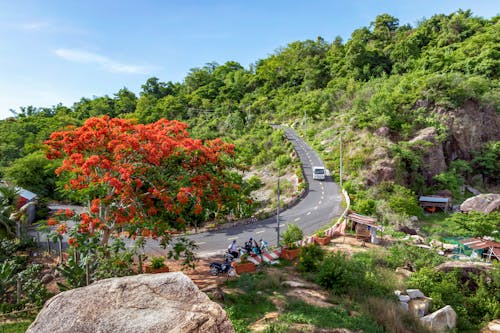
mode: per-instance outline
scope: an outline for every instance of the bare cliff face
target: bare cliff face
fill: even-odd
[[[443,144],[443,152],[447,163],[457,159],[470,160],[472,156],[472,152],[477,151],[486,143],[490,141],[500,141],[500,115],[492,108],[481,107],[476,101],[468,101],[462,107],[451,110],[447,110],[439,108],[435,109],[443,123],[449,128],[450,135]]]
[[[480,150],[487,142],[500,140],[500,115],[492,108],[484,107],[474,101],[467,101],[462,107],[454,109],[448,109],[438,106],[434,106],[420,100],[415,107],[425,107],[432,113],[436,114],[441,123],[447,128],[447,136],[443,139],[439,137],[438,132],[434,127],[425,128],[417,132],[413,138],[409,141],[422,157],[422,166],[420,170],[427,184],[432,182],[433,177],[446,170],[452,161],[459,159],[469,161],[473,158],[473,153]],[[383,181],[394,179],[397,172],[393,161],[389,157],[388,148],[384,156],[373,156],[376,162],[367,165],[364,176],[365,184],[370,185],[376,185]],[[390,140],[387,128],[379,128],[374,135]]]

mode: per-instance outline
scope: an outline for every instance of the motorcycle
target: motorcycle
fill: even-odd
[[[210,265],[210,274],[214,276],[219,276],[225,274],[229,276],[234,276],[236,275],[236,271],[234,269],[231,265],[231,263],[234,258],[231,254],[227,253],[224,256],[225,262],[223,263],[215,262],[211,262]]]

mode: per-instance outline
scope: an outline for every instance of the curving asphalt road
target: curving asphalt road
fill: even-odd
[[[333,182],[331,176],[327,176],[325,181],[312,180],[312,166],[324,166],[323,162],[315,151],[290,128],[283,127],[287,138],[293,145],[302,163],[305,176],[309,185],[309,192],[296,205],[280,213],[280,235],[284,232],[289,224],[296,224],[303,230],[305,235],[310,235],[342,213],[341,203],[342,195],[337,184]],[[242,246],[251,237],[258,240],[263,239],[267,241],[269,245],[276,245],[277,239],[277,217],[273,216],[267,219],[226,229],[201,233],[189,236],[199,247],[197,251],[197,256],[204,257],[222,254],[232,240],[236,239],[238,244]],[[145,249],[147,253],[163,254],[165,250],[161,249],[153,242],[148,242]]]
[[[280,235],[284,232],[289,224],[296,224],[303,230],[305,235],[310,235],[328,223],[335,217],[339,216],[342,212],[341,206],[342,196],[338,185],[332,181],[332,177],[328,176],[322,181],[312,180],[312,166],[324,166],[323,162],[315,151],[308,145],[290,128],[283,127],[287,138],[293,145],[302,163],[305,177],[309,185],[309,192],[297,204],[290,208],[280,212],[279,218],[280,224]],[[269,245],[276,245],[277,239],[277,217],[273,216],[267,219],[230,228],[200,233],[188,236],[198,245],[197,256],[204,257],[222,254],[232,240],[236,239],[238,245],[242,245],[251,237],[258,240],[263,239],[267,241]],[[161,248],[156,240],[147,240],[144,250],[146,254],[163,255],[168,251]],[[63,209],[68,208],[75,209],[76,206],[54,205],[51,209]],[[132,241],[124,239],[128,247],[134,246]],[[67,240],[64,238],[64,248]],[[37,233],[37,238],[41,236]]]

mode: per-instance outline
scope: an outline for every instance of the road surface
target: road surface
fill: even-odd
[[[324,166],[323,162],[315,151],[298,136],[295,131],[283,126],[287,138],[293,145],[302,163],[305,176],[309,185],[309,190],[306,196],[298,203],[292,207],[280,213],[279,217],[280,225],[280,235],[284,232],[289,224],[296,224],[302,229],[305,235],[310,235],[337,217],[342,213],[342,195],[338,185],[332,181],[332,177],[328,176],[322,181],[312,179],[312,166]],[[198,245],[197,256],[204,257],[222,254],[232,240],[236,239],[241,247],[251,237],[257,240],[263,239],[267,241],[269,246],[277,244],[277,216],[273,217],[249,224],[244,224],[231,228],[199,233],[188,237]],[[157,255],[164,254],[166,250],[160,249],[154,241],[147,241],[145,252]]]

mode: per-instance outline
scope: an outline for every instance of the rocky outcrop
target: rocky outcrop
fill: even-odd
[[[213,302],[182,272],[158,274],[147,274],[102,280],[88,286],[67,291],[59,294],[47,301],[43,308],[27,331],[31,333],[88,332],[119,332],[123,333],[146,332],[235,332],[226,313],[218,304]]]
[[[364,184],[368,186],[371,186],[379,184],[384,181],[389,181],[394,179],[396,174],[395,168],[393,160],[385,159],[380,160],[376,160],[372,165],[367,173],[366,172]]]
[[[456,327],[457,316],[456,313],[450,305],[446,305],[446,306],[428,315],[421,318],[420,319],[423,324],[433,331],[438,332],[445,332]]]
[[[481,106],[476,101],[467,101],[460,108],[454,109],[435,108],[434,112],[438,114],[442,121],[449,129],[449,135],[444,143],[443,148],[444,154],[448,162],[458,159],[470,160],[474,151],[479,151],[482,146],[488,141],[500,141],[500,116],[494,109]]]
[[[435,175],[439,174],[447,168],[442,144],[437,140],[437,130],[433,127],[429,127],[418,132],[416,137],[409,141],[413,143],[415,148],[423,152],[423,174],[427,182],[429,183]]]
[[[489,213],[500,210],[500,194],[488,193],[490,194],[482,194],[469,198],[463,202],[460,206],[460,210],[463,212],[467,212],[474,211],[482,213]]]

